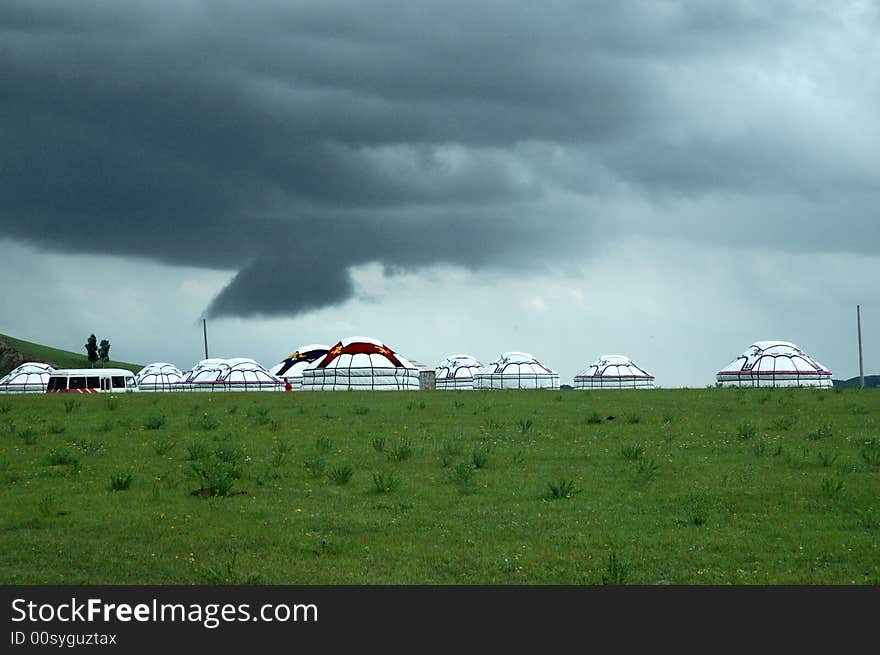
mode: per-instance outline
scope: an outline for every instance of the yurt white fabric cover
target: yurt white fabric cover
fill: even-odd
[[[45,393],[50,375],[55,370],[50,365],[36,362],[28,362],[22,364],[11,371],[0,380],[0,393]]]
[[[138,372],[136,376],[138,387],[141,391],[152,392],[166,392],[179,390],[180,386],[184,379],[184,375],[177,367],[172,364],[163,362],[158,362],[147,365]]]
[[[284,380],[291,385],[292,390],[302,389],[302,373],[310,364],[326,355],[331,346],[320,344],[310,344],[302,346],[268,371],[273,375]]]
[[[485,366],[474,374],[474,389],[559,389],[559,376],[557,372],[547,367],[530,354],[521,352],[504,352],[499,359]]]
[[[473,390],[473,375],[484,366],[476,358],[470,355],[451,355],[435,369],[435,388],[446,390]]]
[[[251,358],[242,358],[220,359],[212,358],[201,361],[188,372],[180,386],[180,390],[198,392],[243,391],[281,391],[284,387],[284,382],[278,378],[270,374],[268,370]]]
[[[222,379],[226,391],[282,391],[285,383],[277,377],[272,375],[267,369],[252,359],[246,358],[236,358],[225,360],[230,369]]]
[[[413,364],[377,339],[356,336],[343,339],[332,347],[325,356],[315,361],[303,371],[302,391],[334,390],[419,390],[419,371]]]
[[[831,371],[803,351],[794,343],[783,341],[761,341],[753,344],[743,353],[717,373],[717,382],[725,386],[756,387],[789,387],[793,386],[832,387]]]
[[[574,389],[615,389],[626,388],[653,389],[655,377],[638,366],[628,357],[624,355],[604,355],[594,362],[585,370],[574,377]]]

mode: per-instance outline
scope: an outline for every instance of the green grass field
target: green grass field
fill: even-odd
[[[38,361],[50,363],[56,368],[89,368],[91,365],[85,353],[85,347],[82,354],[76,353],[49,347],[0,334],[0,341],[6,344],[23,355],[27,361]],[[142,365],[128,363],[111,360],[104,365],[109,368],[122,368],[136,372],[141,369]],[[5,375],[9,370],[0,370],[0,376]],[[113,353],[112,342],[110,352]]]
[[[876,584],[880,579],[880,395],[872,390],[771,390],[707,389],[591,392],[489,392],[61,395],[0,397],[0,487],[2,494],[0,581],[4,584],[271,584]]]

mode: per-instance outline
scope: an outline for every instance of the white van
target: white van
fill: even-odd
[[[105,368],[101,369],[58,369],[51,374],[48,381],[46,392],[79,393],[121,392],[135,392],[139,390],[136,381],[134,373],[124,369]]]

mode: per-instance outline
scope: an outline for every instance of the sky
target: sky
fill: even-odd
[[[210,356],[251,356],[269,367],[301,345],[372,335],[409,358],[435,366],[450,354],[469,353],[488,363],[505,351],[532,352],[566,382],[603,354],[627,354],[666,387],[711,385],[716,372],[756,340],[792,340],[843,379],[858,375],[856,304],[862,305],[865,373],[880,373],[880,287],[880,55],[880,4],[871,2],[555,1],[217,1],[5,0],[0,6],[0,191],[0,333],[80,352],[89,334],[110,340],[112,358],[139,363],[169,361],[185,371],[204,356],[201,319],[207,319]]]

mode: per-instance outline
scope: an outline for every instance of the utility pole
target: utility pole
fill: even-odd
[[[863,358],[862,345],[861,330],[860,309],[860,305],[857,305],[857,322],[858,336],[859,358],[860,382],[860,388],[864,388],[865,384],[864,379]]]
[[[203,327],[204,341],[205,359],[209,359],[208,352],[207,332],[206,323],[206,319],[203,319]]]

